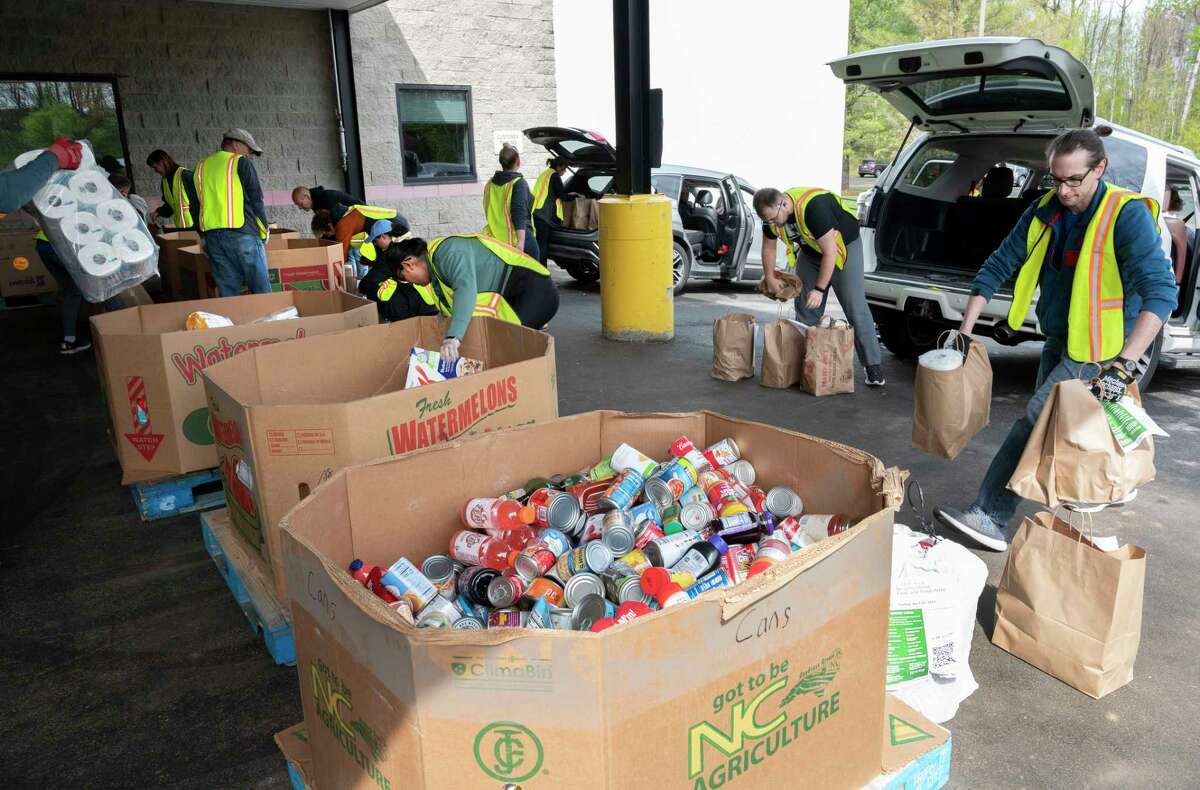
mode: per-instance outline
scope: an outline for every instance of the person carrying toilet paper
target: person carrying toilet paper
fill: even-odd
[[[66,137],[61,137],[37,156],[26,162],[20,163],[11,170],[0,171],[0,215],[16,211],[31,199],[47,182],[57,169],[72,170],[78,168],[82,160],[82,147],[78,142]]]
[[[224,133],[221,149],[199,163],[193,176],[198,203],[194,212],[220,296],[236,296],[246,287],[252,293],[269,293],[271,288],[267,272],[264,241],[268,238],[267,223],[261,186],[251,159],[261,154],[262,150],[248,130],[233,128]]]

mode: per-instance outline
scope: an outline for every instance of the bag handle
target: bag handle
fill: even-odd
[[[1059,518],[1059,511],[1065,511],[1068,515],[1068,519],[1063,519],[1079,536],[1076,543],[1082,543],[1083,538],[1086,537],[1090,545],[1094,547],[1094,525],[1093,518],[1091,513],[1075,510],[1060,503],[1052,513],[1052,520]],[[1076,515],[1080,517],[1080,526],[1076,527],[1073,520]]]
[[[831,316],[825,315],[819,321],[817,325],[820,328],[834,328],[839,325],[849,328],[849,322],[845,319],[839,318],[835,318]]]
[[[953,348],[966,356],[969,349],[969,340],[965,335],[957,330],[949,329],[940,334],[936,343],[936,347],[940,349],[947,347],[943,344],[943,339],[949,335],[953,335]]]

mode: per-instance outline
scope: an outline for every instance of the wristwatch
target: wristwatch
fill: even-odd
[[[1137,373],[1139,369],[1139,361],[1120,356],[1119,356],[1114,360],[1114,364],[1119,364],[1125,372],[1133,375]]]
[[[829,289],[829,285],[822,287],[818,285],[814,285],[814,289],[817,293],[826,294]]]

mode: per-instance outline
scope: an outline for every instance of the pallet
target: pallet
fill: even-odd
[[[227,508],[200,513],[201,530],[205,547],[254,631],[261,634],[269,654],[279,665],[295,665],[296,653],[290,614],[286,604],[281,605],[275,596],[270,574],[263,558],[246,547],[237,536]]]
[[[51,292],[20,296],[0,297],[0,311],[33,307],[52,306],[57,303],[57,293]]]
[[[221,477],[217,469],[208,469],[175,477],[131,484],[135,503],[143,521],[150,521],[218,507],[226,502]]]

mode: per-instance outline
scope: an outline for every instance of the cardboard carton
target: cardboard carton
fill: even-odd
[[[52,293],[59,289],[57,284],[46,268],[37,253],[34,237],[37,229],[27,228],[23,229],[0,230],[0,296],[7,298],[36,295],[43,293]]]
[[[938,790],[949,781],[952,748],[950,733],[893,695],[887,694],[883,732],[883,773],[866,786],[863,790]],[[304,757],[311,758],[306,751]],[[306,764],[310,772],[312,765]]]
[[[307,726],[302,722],[275,734],[274,739],[281,751],[288,765],[288,773],[294,787],[312,788],[311,751],[308,744]]]
[[[292,236],[277,239],[273,234],[266,247],[268,278],[273,291],[296,290],[335,290],[343,286],[341,245],[332,241],[313,239],[303,239]],[[207,254],[198,246],[183,246],[177,251],[180,273],[180,291],[183,298],[213,298],[219,295]]]
[[[289,292],[134,307],[91,317],[102,394],[107,402],[114,444],[123,470],[123,484],[214,467],[218,463],[200,372],[218,361],[259,346],[377,323],[377,310],[371,302],[340,292]],[[192,331],[184,330],[186,316],[197,309],[229,316],[238,326]],[[293,305],[300,311],[300,318],[254,324],[250,321]]]
[[[172,301],[187,298],[200,298],[201,293],[196,284],[194,271],[190,272],[191,281],[188,289],[190,296],[183,294],[183,285],[182,256],[178,252],[184,247],[195,247],[194,254],[206,257],[198,247],[199,235],[197,231],[168,231],[157,234],[155,239],[159,246],[159,269],[164,292]],[[272,229],[268,243],[268,248],[280,246],[288,239],[300,239],[300,232],[288,229]],[[216,295],[214,286],[212,294]]]
[[[553,339],[546,334],[493,319],[474,318],[460,348],[463,356],[485,362],[484,372],[404,390],[410,351],[415,346],[437,350],[445,336],[446,322],[442,318],[424,317],[307,340],[303,343],[260,348],[205,370],[207,395],[229,509],[241,537],[269,558],[281,602],[288,599],[277,525],[281,517],[333,473],[348,465],[424,448],[474,434],[555,418],[558,414]]]
[[[284,519],[283,542],[302,696],[316,787],[449,788],[570,786],[573,790],[643,788],[714,788],[736,781],[739,788],[813,787],[856,790],[880,773],[892,522],[902,497],[902,474],[860,450],[771,427],[712,414],[648,415],[590,412],[347,469],[334,475]],[[846,513],[858,523],[850,530],[795,554],[758,577],[598,634],[556,630],[501,629],[476,631],[414,629],[349,576],[345,569],[354,558],[385,565],[404,555],[416,563],[445,550],[465,499],[515,488],[533,476],[582,469],[625,441],[654,457],[666,457],[669,444],[682,434],[701,444],[732,436],[766,485],[792,484],[813,513]]]

